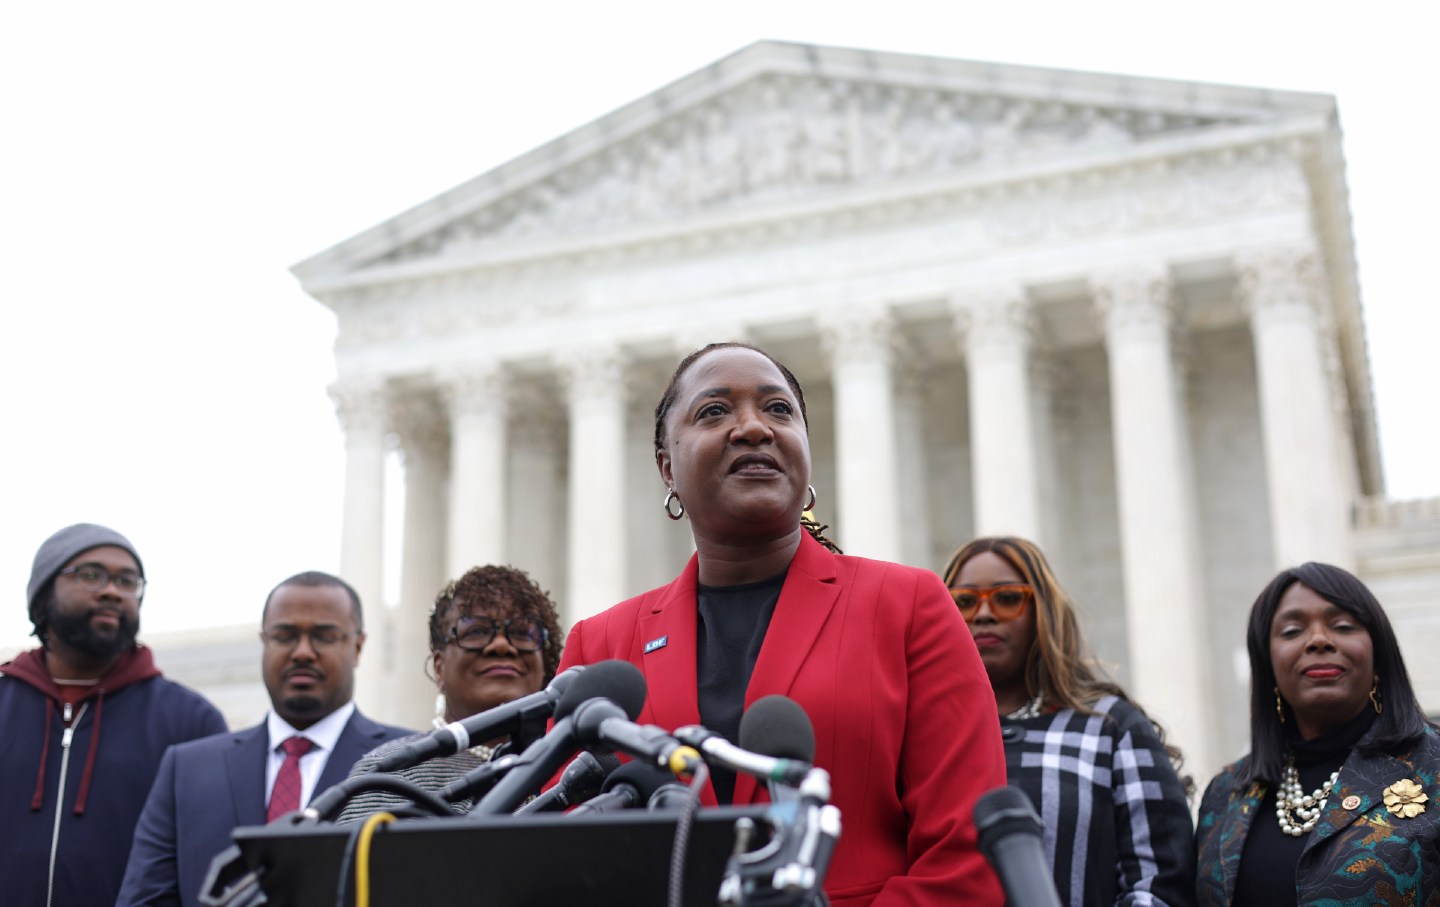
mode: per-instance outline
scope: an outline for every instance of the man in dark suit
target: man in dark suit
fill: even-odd
[[[360,598],[341,578],[309,571],[285,580],[270,593],[262,613],[263,675],[272,706],[264,722],[252,728],[191,741],[168,749],[139,821],[117,907],[148,905],[198,905],[201,888],[213,857],[229,845],[233,828],[263,824],[310,801],[313,795],[344,779],[355,760],[385,741],[409,733],[408,729],[379,724],[361,715],[352,701],[355,669],[365,640]]]

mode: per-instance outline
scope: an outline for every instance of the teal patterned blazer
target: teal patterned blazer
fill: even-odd
[[[1346,760],[1316,827],[1310,832],[1295,871],[1298,903],[1315,907],[1362,905],[1440,905],[1440,731],[1432,724],[1410,751],[1382,756],[1361,756],[1358,746]],[[1201,803],[1197,831],[1197,900],[1199,905],[1230,905],[1248,830],[1259,813],[1263,820],[1274,821],[1273,812],[1262,808],[1268,791],[1263,781],[1242,788],[1237,781],[1248,756],[1222,770],[1209,784]]]

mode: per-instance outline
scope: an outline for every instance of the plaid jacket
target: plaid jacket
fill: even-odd
[[[1184,790],[1148,719],[1133,705],[1112,695],[1095,702],[1093,715],[1066,709],[1019,721],[1002,718],[1009,783],[1024,790],[1039,811],[1044,829],[1044,843],[1062,905],[1192,905],[1194,871],[1191,817]]]
[[[1440,730],[1430,725],[1421,740],[1406,752],[1382,756],[1362,756],[1356,747],[1346,760],[1319,821],[1306,842],[1295,872],[1298,903],[1305,905],[1440,905],[1440,782]],[[1197,893],[1201,905],[1230,905],[1248,832],[1269,791],[1262,782],[1240,788],[1238,781],[1244,758],[1222,770],[1210,784],[1202,800],[1197,837],[1199,873]],[[1386,791],[1402,791],[1413,805],[1408,810],[1400,800],[1387,807]],[[1427,800],[1409,794],[1405,781],[1413,782]],[[1267,813],[1260,820],[1273,821],[1273,813]]]

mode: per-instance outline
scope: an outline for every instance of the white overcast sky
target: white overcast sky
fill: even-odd
[[[1440,496],[1440,366],[1435,244],[1438,228],[1435,14],[1433,3],[1227,2],[833,2],[454,2],[83,2],[10,4],[0,14],[0,550],[0,647],[26,643],[24,592],[35,547],[53,530],[75,521],[102,521],[128,534],[139,548],[151,580],[143,627],[152,631],[257,620],[262,597],[277,580],[302,569],[337,569],[344,451],[326,388],[333,375],[334,317],[299,290],[288,266],[761,38],[1330,93],[1339,101],[1385,469],[1392,497]]]

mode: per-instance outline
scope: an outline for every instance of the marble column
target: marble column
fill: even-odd
[[[383,599],[384,500],[387,411],[384,383],[379,378],[336,382],[330,389],[345,436],[346,464],[341,534],[340,575],[355,588],[361,600],[367,637],[356,679],[356,697],[362,708],[374,715],[387,715],[391,646],[389,611]]]
[[[897,469],[901,480],[899,484],[902,530],[902,561],[911,565],[936,570],[943,566],[943,556],[933,549],[930,508],[934,499],[933,490],[928,483],[929,465],[926,454],[926,373],[921,362],[911,355],[895,368],[896,438]]]
[[[451,422],[451,480],[449,502],[447,577],[454,579],[476,565],[507,563],[509,555],[506,549],[508,421],[507,389],[504,371],[496,364],[484,364],[446,374],[443,388]]]
[[[430,656],[428,614],[435,597],[446,582],[446,487],[449,440],[446,415],[436,401],[416,396],[399,401],[394,418],[400,437],[405,480],[404,529],[402,553],[400,606],[395,613],[395,638],[393,671],[389,679],[393,689],[393,716],[398,723],[413,727],[426,727],[434,714],[436,686],[425,673]]]
[[[1030,359],[1034,319],[1023,289],[1015,284],[973,289],[952,298],[952,312],[963,338],[968,374],[976,535],[1018,535],[1043,544],[1043,525],[1040,513],[1040,485]]]
[[[509,394],[511,408],[525,417],[514,421],[508,437],[514,453],[511,494],[506,523],[510,562],[528,573],[541,587],[552,594],[563,618],[568,612],[565,596],[567,518],[565,412],[554,395],[530,383],[514,383]]]
[[[625,495],[625,422],[626,402],[624,368],[618,351],[610,348],[574,350],[557,363],[568,401],[570,442],[568,461],[569,512],[567,558],[568,590],[564,604],[568,624],[601,611],[626,598],[630,591],[626,584]]]
[[[892,369],[896,336],[887,311],[878,308],[840,312],[822,328],[822,343],[830,361],[835,399],[835,434],[837,479],[836,542],[848,553],[876,559],[898,561],[904,557],[900,485],[896,447],[896,407]]]
[[[1165,268],[1156,265],[1095,277],[1091,284],[1104,329],[1108,355],[1120,526],[1126,627],[1133,694],[1162,722],[1191,763],[1206,770],[1217,765],[1205,667],[1204,591],[1187,412],[1172,349],[1173,296]]]
[[[1250,315],[1255,351],[1270,512],[1274,566],[1278,569],[1316,560],[1353,568],[1355,556],[1351,536],[1351,511],[1356,493],[1343,462],[1340,423],[1331,366],[1324,353],[1329,340],[1323,327],[1324,291],[1317,254],[1306,248],[1259,249],[1239,258],[1240,296]]]

